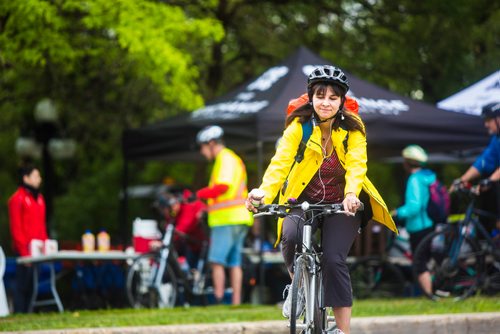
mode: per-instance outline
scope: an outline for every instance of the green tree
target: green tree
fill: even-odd
[[[184,110],[191,110],[202,105],[203,99],[199,91],[199,75],[207,59],[205,55],[211,44],[221,39],[224,33],[220,24],[213,19],[192,16],[180,7],[159,1],[133,0],[108,1],[104,0],[76,1],[17,0],[0,2],[0,125],[2,132],[0,178],[13,180],[6,183],[4,201],[15,188],[15,172],[17,160],[13,151],[15,139],[22,133],[29,136],[33,129],[33,110],[37,101],[48,96],[58,103],[60,114],[60,134],[75,139],[78,144],[77,156],[71,162],[56,162],[57,182],[56,194],[66,194],[56,201],[54,224],[62,238],[77,236],[87,224],[106,224],[117,221],[121,168],[121,135],[124,129],[160,119]],[[2,206],[2,230],[7,231],[5,207]]]

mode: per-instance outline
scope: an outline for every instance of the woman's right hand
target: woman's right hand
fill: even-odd
[[[343,201],[344,210],[352,215],[356,215],[357,209],[361,206],[360,201],[354,193],[347,193]]]
[[[245,202],[245,207],[250,211],[256,213],[258,212],[257,208],[262,204],[264,204],[264,201],[265,193],[261,190],[257,188],[253,188],[248,194],[247,198]]]

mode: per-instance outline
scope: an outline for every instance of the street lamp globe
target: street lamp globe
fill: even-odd
[[[58,119],[58,112],[56,107],[52,100],[48,98],[43,98],[45,99],[40,100],[35,107],[34,116],[36,121],[40,123],[56,123]]]
[[[16,139],[15,146],[15,150],[18,155],[22,157],[25,157],[40,158],[42,154],[42,150],[41,145],[38,144],[34,138],[22,137],[20,137]]]

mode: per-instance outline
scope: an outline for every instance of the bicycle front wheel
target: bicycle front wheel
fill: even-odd
[[[425,290],[418,278],[421,273],[421,268],[425,268],[429,272],[432,279],[432,294],[425,293],[427,296],[434,300],[446,297],[450,297],[456,300],[461,300],[466,298],[473,294],[477,289],[480,282],[483,269],[483,258],[480,248],[474,240],[461,234],[458,227],[450,225],[441,231],[435,232],[429,235],[423,239],[417,248],[414,255],[414,276],[416,277],[420,287],[425,292]]]
[[[290,329],[290,334],[295,334],[298,332],[306,334],[322,334],[323,325],[322,327],[323,320],[322,315],[319,308],[318,291],[312,291],[312,283],[315,278],[309,271],[307,260],[303,257],[299,257],[296,261],[294,275],[290,292],[291,294]]]
[[[161,259],[158,253],[148,253],[140,256],[134,260],[128,271],[126,283],[127,295],[130,305],[135,308],[156,308],[171,307],[175,306],[177,295],[177,279],[168,263],[162,270],[161,265]],[[158,278],[161,274],[161,279]]]

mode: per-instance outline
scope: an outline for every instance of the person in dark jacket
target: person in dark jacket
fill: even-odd
[[[10,228],[14,251],[17,256],[30,256],[30,244],[33,239],[44,240],[48,239],[46,228],[46,208],[44,199],[39,190],[42,180],[39,170],[31,165],[26,167],[21,167],[19,171],[20,179],[18,188],[8,201],[8,205]],[[32,292],[32,268],[28,265],[22,265],[18,264],[16,268],[16,289],[14,295],[14,311],[22,313],[28,312],[29,302]]]

